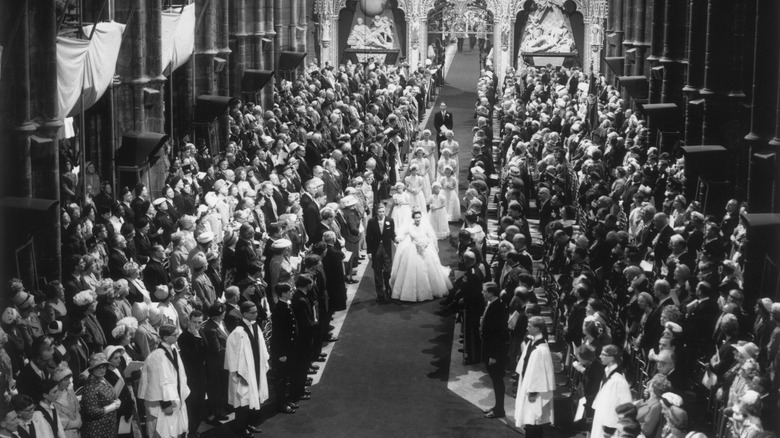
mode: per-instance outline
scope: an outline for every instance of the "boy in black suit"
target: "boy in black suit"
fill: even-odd
[[[366,239],[367,251],[372,264],[374,275],[375,285],[377,296],[377,302],[382,303],[389,303],[390,286],[389,282],[391,275],[392,253],[392,242],[396,241],[395,228],[394,222],[392,218],[386,217],[386,207],[383,203],[379,203],[376,209],[376,216],[371,218],[368,222],[366,232]]]

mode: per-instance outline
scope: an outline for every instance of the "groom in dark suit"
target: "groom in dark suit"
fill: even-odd
[[[441,142],[445,140],[444,132],[442,128],[445,127],[451,131],[454,123],[452,113],[447,112],[447,105],[443,101],[440,105],[440,112],[437,112],[434,117],[434,126],[437,133],[436,144],[437,150],[440,146]]]
[[[366,232],[366,236],[367,252],[372,263],[374,275],[377,298],[377,302],[382,303],[388,303],[391,292],[389,283],[391,274],[392,254],[392,243],[396,241],[395,226],[393,219],[386,216],[386,207],[383,203],[379,203],[376,209],[376,216],[371,218],[368,222]]]

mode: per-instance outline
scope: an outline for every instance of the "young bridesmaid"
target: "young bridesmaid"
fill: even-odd
[[[391,216],[395,223],[397,230],[401,230],[412,221],[411,215],[412,211],[410,201],[410,196],[404,184],[399,182],[394,187],[395,192],[392,196],[393,200],[393,208]]]
[[[442,170],[442,175],[439,179],[438,183],[441,185],[443,194],[445,201],[445,205],[444,209],[447,215],[447,219],[451,222],[460,220],[460,202],[458,198],[458,182],[455,176],[453,176],[453,169],[449,166],[445,166]]]
[[[440,182],[435,182],[432,186],[432,194],[430,200],[430,209],[429,220],[437,239],[444,239],[449,237],[450,231],[448,221],[447,213],[445,209],[445,196],[441,193],[442,189]]]

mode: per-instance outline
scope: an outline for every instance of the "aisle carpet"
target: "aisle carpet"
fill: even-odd
[[[483,419],[479,410],[447,389],[454,320],[452,316],[442,316],[439,302],[376,304],[372,269],[367,269],[341,330],[319,384],[312,386],[313,399],[301,402],[301,409],[293,415],[275,414],[262,425],[264,436],[371,437],[423,436],[434,437],[518,436],[502,423]],[[479,70],[477,52],[456,54],[440,98],[448,103],[455,118],[457,139],[466,138],[470,146],[473,106],[476,96],[474,90]],[[442,263],[448,265],[455,262],[455,251],[447,241],[439,241]],[[463,168],[467,167],[470,151],[469,147],[462,158]],[[466,183],[462,172],[462,184]]]

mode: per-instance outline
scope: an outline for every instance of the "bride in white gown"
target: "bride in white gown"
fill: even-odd
[[[399,242],[392,265],[390,283],[392,290],[392,298],[404,301],[425,301],[446,296],[452,285],[449,279],[449,268],[441,265],[438,255],[437,238],[430,224],[422,220],[422,213],[416,210],[412,214],[413,221],[398,234]]]

